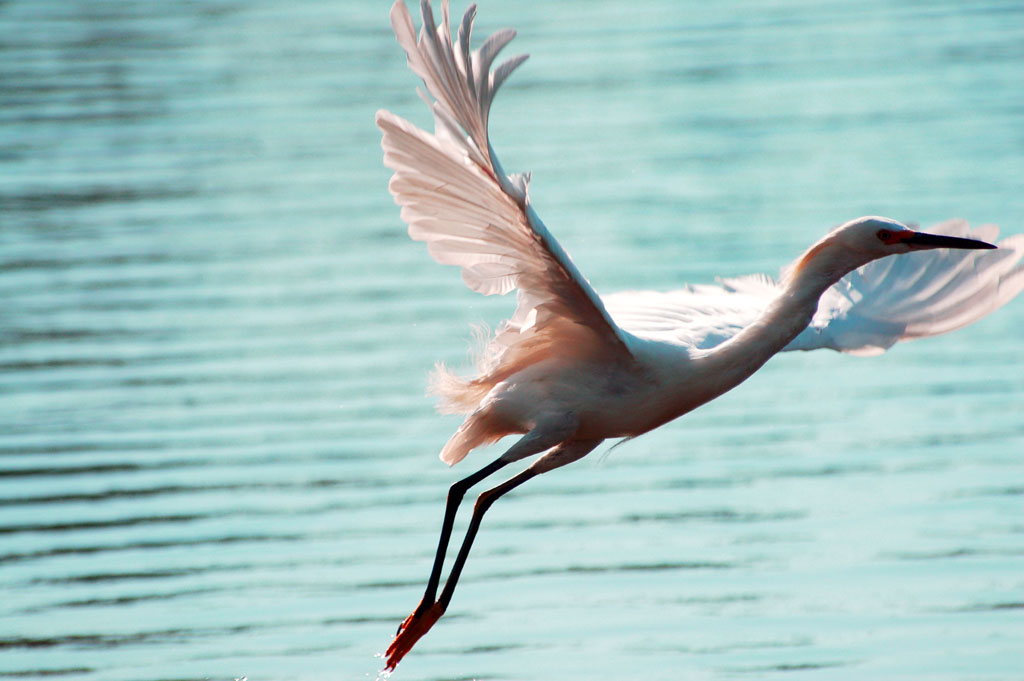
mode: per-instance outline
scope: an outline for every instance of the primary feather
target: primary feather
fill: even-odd
[[[442,409],[454,412],[470,411],[499,382],[527,366],[552,356],[629,358],[628,348],[595,292],[529,205],[528,175],[506,176],[489,144],[486,127],[490,106],[497,88],[526,57],[512,57],[492,73],[489,69],[498,51],[512,39],[515,31],[505,30],[492,35],[478,51],[468,50],[475,6],[465,13],[456,43],[452,41],[447,0],[442,5],[443,21],[438,31],[428,2],[422,3],[423,27],[417,41],[408,9],[399,0],[391,10],[392,24],[412,70],[423,79],[437,129],[432,135],[388,111],[378,111],[376,121],[383,133],[384,163],[395,171],[389,186],[413,239],[426,242],[430,253],[439,263],[460,266],[466,286],[485,295],[501,294],[518,289],[518,305],[512,317],[501,326],[480,357],[477,377],[463,381],[440,366],[433,384],[442,399]]]

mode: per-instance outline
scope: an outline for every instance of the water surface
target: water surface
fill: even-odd
[[[373,678],[395,626],[420,599],[448,485],[497,453],[478,453],[452,471],[435,458],[458,419],[436,416],[423,388],[434,360],[466,364],[470,323],[498,324],[514,301],[477,297],[407,237],[387,190],[372,113],[383,106],[425,125],[428,121],[387,23],[387,3],[303,2],[15,0],[0,4],[0,604],[0,677],[94,680]],[[1020,299],[984,322],[946,337],[910,343],[872,360],[818,353],[780,356],[739,390],[666,428],[529,483],[491,510],[448,615],[404,662],[395,679],[637,679],[641,678],[1020,679],[1024,597],[1024,362],[1020,350],[1024,305]],[[509,170],[533,170],[536,208],[598,289],[659,288],[778,268],[839,221],[871,213],[927,223],[956,216],[1024,232],[1024,11],[1018,2],[709,3],[572,1],[556,3],[482,3],[477,36],[511,24],[521,33],[510,49],[533,54],[500,94],[492,120],[494,145]]]

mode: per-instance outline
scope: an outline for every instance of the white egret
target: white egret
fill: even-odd
[[[776,279],[754,276],[666,293],[628,292],[600,298],[535,213],[528,197],[529,175],[505,175],[488,140],[488,114],[496,90],[526,56],[514,57],[491,72],[494,56],[516,35],[510,29],[498,31],[474,52],[468,47],[476,6],[468,8],[453,42],[447,0],[438,27],[428,0],[422,2],[423,25],[418,39],[407,7],[396,0],[390,20],[412,71],[423,79],[437,130],[432,134],[385,110],[377,113],[386,165],[395,171],[389,185],[414,240],[424,241],[438,263],[460,266],[465,284],[486,296],[517,290],[517,308],[484,348],[476,377],[462,379],[440,366],[433,383],[444,411],[469,414],[439,454],[451,466],[473,449],[514,433],[523,436],[496,460],[450,487],[436,556],[421,603],[402,624],[386,655],[390,671],[446,610],[484,513],[499,497],[533,477],[582,458],[607,438],[633,437],[664,424],[736,387],[779,351],[824,348],[863,354],[879,353],[898,341],[947,332],[978,320],[1013,298],[1024,286],[1024,234],[990,245],[998,230],[990,225],[971,232],[963,221],[944,222],[927,235],[887,218],[863,217],[846,223],[823,236]],[[508,464],[541,453],[532,466],[478,496],[467,532],[440,597],[436,596],[457,508],[470,487]]]

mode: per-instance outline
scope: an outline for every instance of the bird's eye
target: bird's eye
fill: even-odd
[[[886,229],[882,229],[877,232],[878,239],[887,244],[892,242],[893,234],[892,232]]]

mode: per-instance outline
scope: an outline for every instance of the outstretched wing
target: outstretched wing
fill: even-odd
[[[413,239],[426,242],[431,255],[440,263],[460,266],[466,285],[487,296],[518,289],[518,307],[489,345],[482,372],[499,381],[502,374],[546,354],[611,353],[625,358],[630,356],[622,337],[593,289],[530,207],[527,175],[505,176],[488,139],[487,124],[490,105],[499,86],[527,56],[512,57],[492,72],[489,68],[498,51],[516,35],[508,29],[495,33],[477,50],[471,52],[468,45],[476,7],[467,9],[454,44],[451,36],[448,1],[442,3],[443,24],[436,28],[429,0],[422,1],[423,26],[417,40],[411,16],[401,0],[395,1],[390,17],[398,41],[407,54],[409,67],[421,77],[430,95],[420,93],[435,115],[434,135],[387,111],[378,111],[376,121],[383,134],[384,163],[395,171],[389,186]]]
[[[1003,305],[1024,289],[1024,235],[1016,235],[999,242],[997,250],[929,250],[877,260],[850,273],[824,293],[810,325],[784,350],[810,350],[824,348],[860,355],[879,354],[900,341],[946,333],[975,322]],[[719,285],[696,286],[668,293],[626,292],[605,297],[607,308],[620,327],[636,336],[671,342],[696,350],[711,349],[752,323],[782,289],[776,280],[760,275],[722,281]],[[971,232],[964,220],[950,220],[931,227],[928,232],[994,241],[999,229],[989,224]]]
[[[822,296],[817,313],[808,327],[785,350],[806,350],[826,348],[863,355],[880,354],[897,342],[947,333],[975,322],[1002,306],[1024,289],[1024,235],[1014,235],[998,243],[996,250],[973,250],[941,249],[916,252],[874,261],[847,275]],[[928,229],[930,233],[972,238],[993,243],[998,236],[998,227],[984,224],[971,232],[966,221],[955,219],[934,225]]]
[[[717,285],[689,285],[682,289],[664,292],[658,291],[627,291],[610,294],[604,298],[607,309],[620,328],[638,337],[678,345],[695,350],[710,349],[727,340],[754,321],[781,290],[777,282],[766,275],[750,275],[745,277],[721,280]]]

